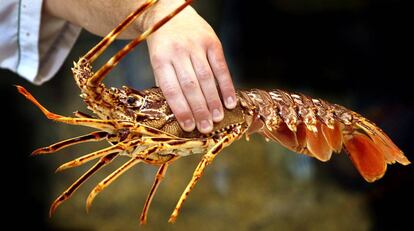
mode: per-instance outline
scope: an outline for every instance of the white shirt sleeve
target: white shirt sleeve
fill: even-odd
[[[66,21],[61,19],[46,15],[42,15],[42,0],[1,0],[0,9],[0,67],[13,71],[34,84],[41,84],[52,78],[62,65],[80,33],[81,28]]]

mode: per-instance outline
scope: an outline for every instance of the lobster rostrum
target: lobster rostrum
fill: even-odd
[[[99,43],[75,63],[72,69],[75,80],[81,91],[81,97],[96,117],[79,112],[75,112],[76,117],[66,117],[51,112],[44,107],[23,87],[17,86],[19,92],[32,102],[50,119],[58,122],[95,128],[99,131],[69,139],[34,151],[33,155],[53,153],[69,146],[85,142],[107,140],[111,146],[80,157],[60,166],[57,171],[78,166],[90,161],[98,159],[96,163],[54,201],[50,209],[51,216],[58,206],[70,197],[89,177],[121,155],[127,156],[129,160],[99,183],[88,196],[86,204],[89,209],[96,195],[126,171],[137,164],[142,163],[160,166],[146,201],[140,219],[141,224],[146,223],[148,209],[155,193],[170,164],[181,157],[194,154],[203,154],[202,158],[195,170],[193,176],[181,196],[168,222],[175,222],[181,208],[188,195],[202,175],[206,166],[211,163],[220,151],[245,134],[247,139],[251,133],[259,133],[269,140],[275,141],[295,152],[314,157],[321,161],[328,161],[331,157],[332,152],[339,152],[344,148],[358,171],[366,181],[371,182],[380,178],[384,175],[387,165],[397,162],[406,165],[410,163],[403,153],[379,127],[357,113],[338,105],[329,103],[323,100],[279,90],[267,91],[256,89],[237,92],[238,104],[235,109],[225,110],[223,121],[214,124],[213,132],[204,135],[197,131],[189,132],[182,130],[159,88],[153,88],[140,91],[127,87],[119,88],[106,88],[102,81],[127,53],[186,7],[192,1],[186,1],[174,11],[130,42],[97,71],[93,72],[91,64],[129,24],[143,12],[158,1],[149,0],[131,14]]]

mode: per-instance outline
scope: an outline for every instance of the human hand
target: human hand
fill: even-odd
[[[188,7],[147,39],[151,61],[155,76],[157,85],[161,88],[171,109],[182,127],[186,131],[192,131],[196,126],[199,131],[203,133],[211,132],[213,127],[213,121],[218,122],[222,120],[224,115],[223,108],[216,85],[217,81],[225,106],[229,109],[233,108],[237,105],[235,91],[227,65],[224,56],[221,44],[217,36],[208,23],[195,12],[191,7]],[[144,27],[148,28],[155,22],[167,14],[172,11],[171,6],[164,5],[147,17]]]
[[[223,108],[216,85],[217,81],[225,105],[229,110],[237,105],[234,88],[224,56],[221,44],[215,33],[208,23],[196,13],[192,7],[188,6],[181,12],[147,39],[151,61],[155,76],[156,82],[163,92],[169,105],[184,131],[191,131],[197,126],[198,130],[203,133],[212,132],[213,122],[222,121],[224,113]],[[87,1],[79,0],[64,1],[60,0],[44,0],[44,12],[53,16],[62,18],[80,26],[92,33],[103,36],[108,33],[140,5],[146,0],[91,0]],[[120,38],[129,39],[134,38],[177,8],[185,0],[159,0],[157,4],[142,15],[126,30],[121,34]]]

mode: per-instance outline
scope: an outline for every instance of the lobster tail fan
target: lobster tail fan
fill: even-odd
[[[385,157],[383,153],[371,139],[367,136],[358,132],[354,132],[352,135],[348,135],[344,136],[344,144],[347,151],[354,165],[366,181],[371,182],[381,178],[385,174],[387,165]]]
[[[385,158],[386,163],[391,164],[397,162],[403,165],[407,165],[411,162],[406,158],[404,154],[393,142],[384,132],[373,123],[365,119],[358,122],[356,125],[369,135],[376,147],[381,151]]]

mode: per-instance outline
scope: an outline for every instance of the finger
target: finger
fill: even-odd
[[[213,73],[211,69],[206,56],[201,54],[192,54],[191,59],[192,64],[196,74],[201,89],[206,101],[214,122],[220,122],[224,116],[222,104],[218,93]]]
[[[154,74],[161,89],[167,101],[167,102],[175,116],[180,125],[185,131],[189,132],[195,129],[195,124],[193,116],[190,108],[185,97],[182,92],[173,67],[169,62],[168,64],[162,64],[154,67]]]
[[[222,94],[225,105],[228,109],[232,109],[236,107],[237,103],[235,91],[230,74],[224,55],[222,47],[220,43],[211,46],[208,50],[208,59],[218,83]]]
[[[156,75],[154,79],[155,81],[155,85],[156,87],[160,87],[159,83],[158,78]]]
[[[174,67],[182,90],[187,101],[191,109],[196,122],[197,127],[200,132],[204,133],[208,133],[212,131],[212,120],[203,94],[200,87],[193,68],[190,57],[183,55],[178,57],[173,62]]]

